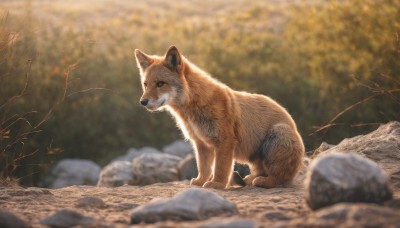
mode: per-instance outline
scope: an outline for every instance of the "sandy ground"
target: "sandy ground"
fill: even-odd
[[[28,222],[34,227],[45,227],[38,222],[49,216],[62,209],[71,209],[84,215],[93,217],[101,224],[112,227],[129,227],[130,215],[132,209],[139,205],[145,204],[151,200],[158,197],[172,197],[177,193],[191,187],[187,181],[180,182],[162,183],[142,187],[136,186],[125,186],[113,188],[109,188],[89,186],[72,186],[59,189],[23,188],[0,188],[0,207],[7,209],[17,214]],[[291,219],[305,217],[313,212],[309,209],[305,203],[303,195],[303,186],[297,185],[292,187],[284,188],[265,189],[256,187],[245,187],[240,189],[222,190],[210,190],[222,196],[236,204],[239,214],[228,219],[245,218],[253,219],[259,225],[266,227],[280,221],[278,215],[277,219],[264,217],[267,214],[283,214]],[[170,221],[147,225],[142,223],[139,227],[196,227],[211,222],[208,220],[203,221],[181,222]],[[107,206],[103,208],[90,207],[84,208],[76,207],[78,199],[86,196],[90,196],[102,199]],[[397,188],[395,192],[395,198],[400,198],[400,192]],[[219,219],[214,221],[220,221],[229,218],[221,216]]]
[[[88,186],[72,186],[59,189],[21,188],[0,188],[0,204],[2,208],[6,208],[19,215],[35,227],[41,227],[39,221],[62,209],[67,208],[77,211],[84,215],[93,217],[99,220],[106,225],[117,225],[123,227],[129,225],[130,213],[135,206],[144,204],[157,197],[172,197],[177,193],[191,187],[187,181],[183,182],[179,182],[163,183],[140,187],[136,186],[125,186],[113,188],[108,188]],[[258,220],[265,213],[269,211],[280,211],[286,214],[296,216],[301,216],[310,212],[304,202],[302,190],[300,186],[292,188],[285,188],[265,189],[254,187],[247,187],[239,189],[227,190],[211,190],[231,201],[235,203],[239,212],[237,217],[246,218],[255,218]],[[78,199],[85,196],[92,196],[97,197],[103,200],[108,207],[103,208],[77,208],[76,206]],[[193,226],[200,225],[204,222],[189,222],[181,223],[182,226]]]

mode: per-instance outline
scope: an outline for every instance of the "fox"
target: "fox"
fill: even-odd
[[[242,179],[244,185],[271,188],[290,184],[298,172],[302,164],[305,150],[303,142],[294,120],[286,110],[275,101],[267,96],[234,90],[229,87],[192,63],[182,55],[175,46],[170,46],[163,56],[147,54],[135,48],[135,56],[143,92],[139,103],[151,112],[160,111],[167,111],[172,115],[185,138],[191,141],[194,149],[198,172],[198,176],[190,181],[190,185],[200,186],[205,188],[224,189],[232,187],[232,177],[234,162],[248,165],[251,173]]]

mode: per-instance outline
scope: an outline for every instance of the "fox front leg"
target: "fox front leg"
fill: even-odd
[[[219,146],[215,151],[215,152],[214,175],[211,181],[208,181],[202,186],[208,188],[222,189],[226,188],[227,184],[228,184],[233,171],[233,154],[234,146],[235,144],[228,140],[227,140]]]
[[[195,150],[196,160],[198,171],[198,177],[192,179],[190,184],[192,185],[203,186],[203,184],[211,179],[212,175],[212,167],[214,160],[214,150],[203,143],[199,141],[195,141]]]

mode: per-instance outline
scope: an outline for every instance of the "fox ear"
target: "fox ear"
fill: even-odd
[[[153,63],[153,62],[152,58],[147,55],[139,50],[137,49],[136,48],[135,53],[136,61],[139,68],[142,68],[140,69],[144,70]]]
[[[180,68],[181,70],[182,62],[182,58],[178,50],[175,46],[170,46],[165,55],[165,63],[167,66],[169,68],[174,71],[179,72]]]

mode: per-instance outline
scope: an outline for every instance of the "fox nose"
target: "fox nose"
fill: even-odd
[[[141,105],[146,106],[148,104],[149,100],[150,99],[141,99],[140,102]]]

